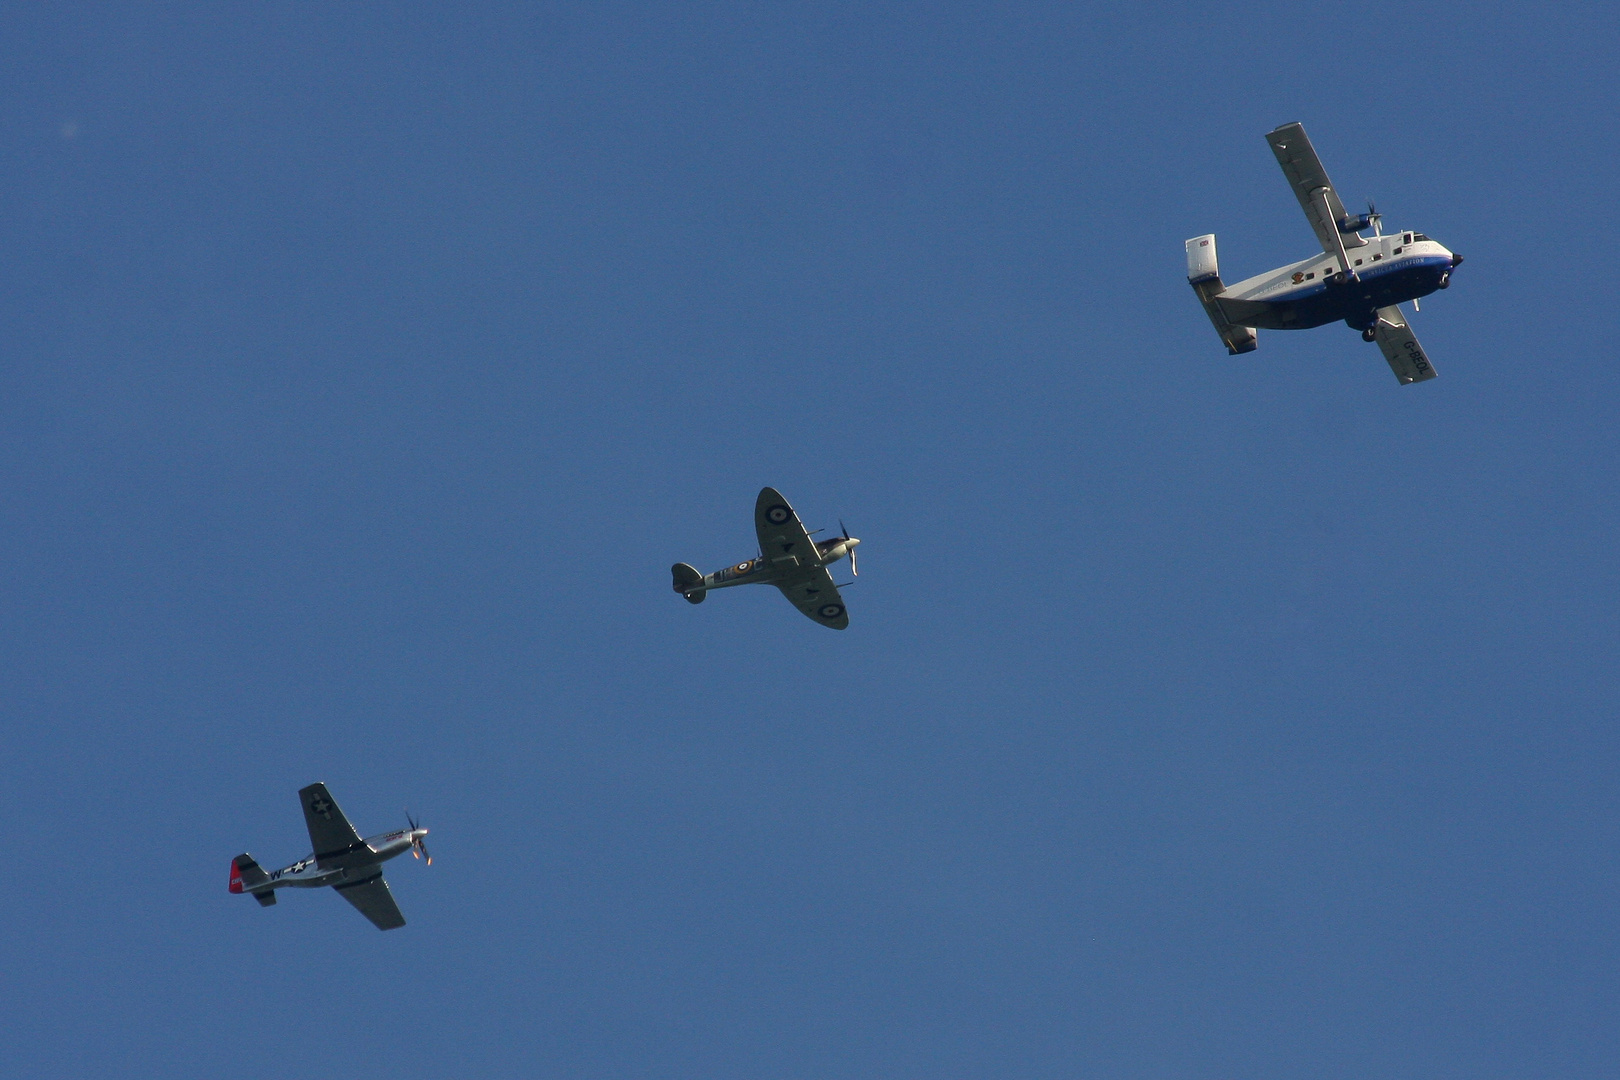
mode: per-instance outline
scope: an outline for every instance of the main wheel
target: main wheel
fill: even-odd
[[[1365,342],[1372,342],[1376,340],[1376,330],[1373,328],[1367,328],[1362,331],[1362,336]]]

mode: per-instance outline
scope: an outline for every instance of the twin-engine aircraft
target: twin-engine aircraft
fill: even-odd
[[[251,894],[263,907],[276,904],[275,889],[288,887],[307,888],[331,886],[382,931],[406,925],[383,876],[380,864],[410,850],[414,857],[422,857],[431,865],[423,837],[429,832],[407,816],[409,828],[361,840],[321,782],[302,788],[299,793],[314,853],[291,865],[267,874],[247,852],[232,859],[229,892]]]
[[[1301,124],[1293,122],[1269,133],[1267,138],[1323,248],[1323,253],[1227,287],[1220,280],[1214,233],[1186,241],[1189,280],[1230,354],[1252,352],[1257,346],[1256,329],[1306,329],[1341,320],[1378,345],[1401,384],[1435,378],[1436,372],[1397,305],[1449,287],[1452,272],[1464,259],[1419,232],[1381,233],[1381,217],[1370,202],[1366,214],[1347,214]],[[1372,238],[1360,233],[1371,226]]]
[[[857,572],[855,550],[860,542],[844,529],[842,536],[816,542],[786,500],[774,488],[763,487],[756,502],[755,520],[760,556],[705,576],[692,566],[681,562],[672,566],[673,588],[692,604],[702,603],[709,590],[756,583],[776,585],[803,614],[832,629],[846,629],[849,621],[842,599],[826,566],[848,556],[853,574]]]

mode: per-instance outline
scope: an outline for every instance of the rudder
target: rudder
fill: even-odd
[[[269,906],[277,902],[273,888],[268,888],[271,879],[248,853],[244,853],[232,859],[228,891],[234,894],[249,892],[263,906]]]
[[[1217,299],[1225,290],[1219,274],[1215,234],[1208,234],[1186,241],[1189,281],[1224,344],[1232,355],[1254,351],[1257,347],[1257,335],[1252,327],[1234,325],[1230,322]]]

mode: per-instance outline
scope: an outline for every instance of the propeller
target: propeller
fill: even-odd
[[[1348,213],[1338,222],[1340,233],[1347,234],[1357,233],[1370,226],[1375,227],[1375,235],[1381,236],[1380,226],[1381,216],[1370,199],[1366,213],[1354,215]]]
[[[858,576],[858,571],[856,557],[856,550],[852,547],[845,547],[851,564],[852,575]],[[847,527],[841,519],[838,520],[843,534],[843,538],[846,542],[851,539]]]
[[[432,859],[421,836],[416,834],[429,832],[425,828],[421,828],[418,822],[413,819],[408,809],[406,809],[407,819],[411,833],[411,843],[413,858],[424,858],[427,865],[431,865]]]

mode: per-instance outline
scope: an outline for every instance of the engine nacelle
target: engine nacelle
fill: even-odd
[[[1362,214],[1348,214],[1337,223],[1339,232],[1346,235],[1358,233],[1372,226],[1373,222],[1380,217],[1374,212],[1369,212]]]

